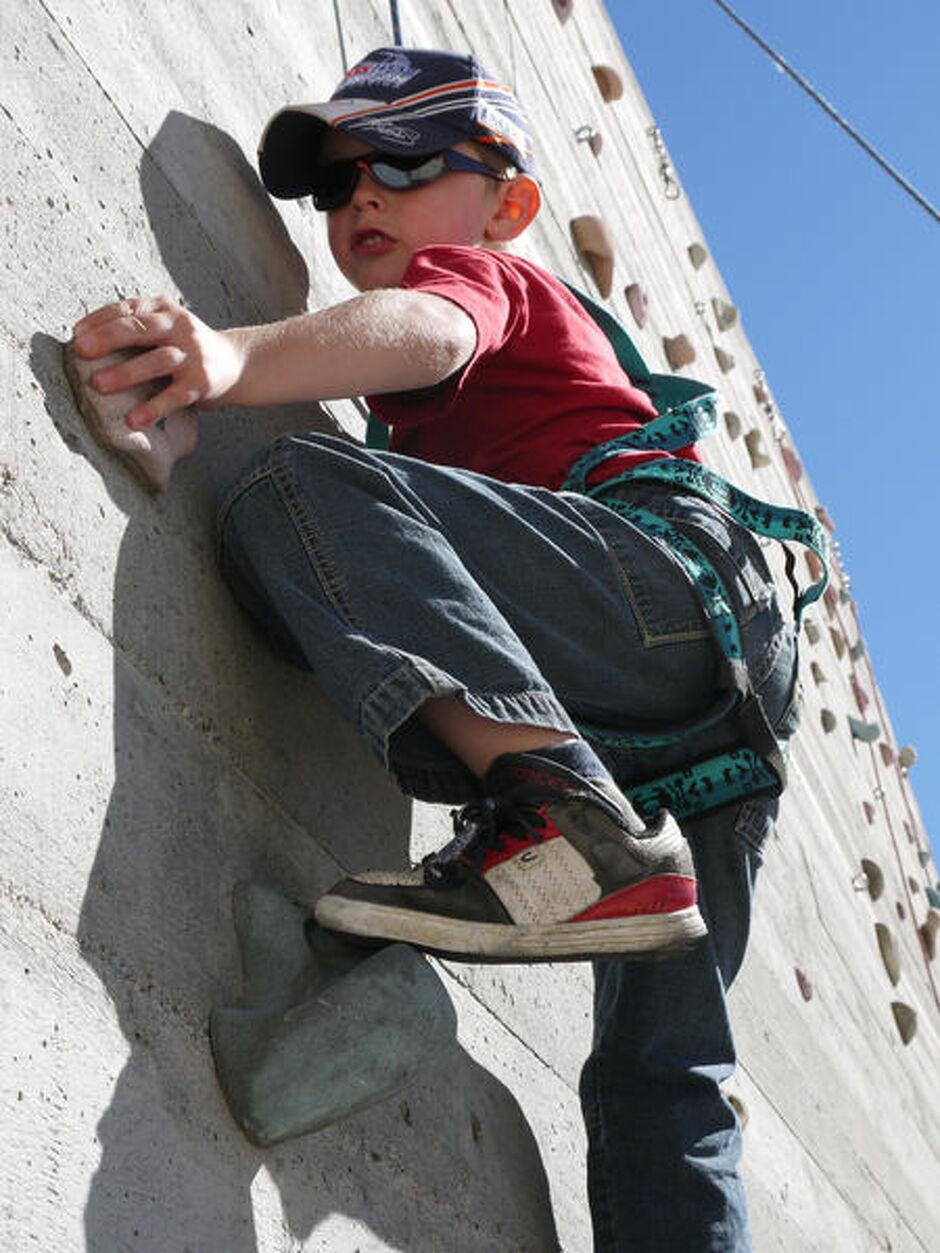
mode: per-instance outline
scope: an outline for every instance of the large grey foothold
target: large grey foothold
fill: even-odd
[[[406,944],[393,944],[374,951],[357,948],[320,930],[308,910],[257,884],[239,884],[234,895],[235,922],[245,970],[245,1007],[214,1009],[210,1019],[210,1036],[219,1083],[235,1120],[252,1143],[263,1147],[325,1127],[391,1096],[431,1066],[456,1039],[456,1014],[440,979],[427,960]]]

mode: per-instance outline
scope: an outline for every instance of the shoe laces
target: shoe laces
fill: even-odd
[[[453,839],[441,849],[423,859],[425,882],[434,886],[464,882],[467,867],[480,874],[487,851],[504,849],[507,838],[523,839],[534,836],[540,842],[544,837],[545,819],[540,809],[511,802],[503,798],[485,798],[451,811],[455,834]]]

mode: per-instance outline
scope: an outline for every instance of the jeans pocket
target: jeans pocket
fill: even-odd
[[[752,856],[757,867],[762,863],[766,843],[773,831],[778,801],[774,799],[755,798],[744,802],[739,808],[735,823],[735,833],[744,842]]]

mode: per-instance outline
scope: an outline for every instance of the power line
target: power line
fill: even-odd
[[[884,170],[924,209],[940,223],[940,212],[870,144],[844,119],[830,103],[779,54],[768,44],[723,0],[713,1],[789,76]]]

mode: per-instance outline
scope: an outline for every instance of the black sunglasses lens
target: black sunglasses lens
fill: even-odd
[[[403,190],[432,181],[437,178],[447,170],[442,154],[434,154],[430,156],[390,158],[385,156],[371,159],[368,163],[372,176],[383,186],[389,189]]]
[[[357,160],[345,160],[328,164],[317,169],[312,178],[311,192],[316,210],[330,211],[341,207],[348,202],[354,190],[359,174],[359,164]]]

